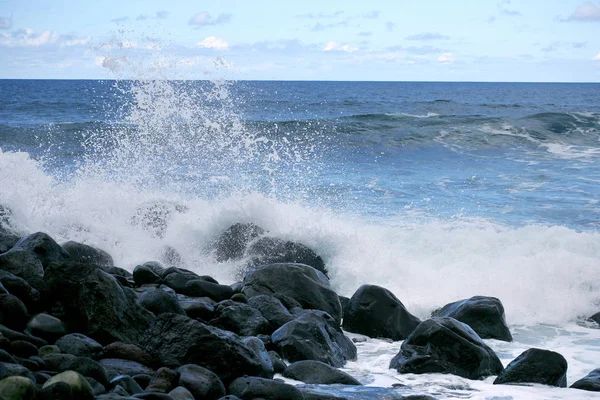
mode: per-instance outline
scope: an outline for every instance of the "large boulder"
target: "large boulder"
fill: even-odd
[[[561,354],[547,350],[533,348],[525,351],[515,359],[509,363],[504,371],[501,372],[493,383],[496,384],[507,384],[534,383],[560,387],[566,387],[566,376],[568,364],[566,360]]]
[[[569,387],[572,388],[590,391],[595,391],[600,392],[600,367],[592,371],[587,375],[574,383]]]
[[[361,334],[375,338],[388,338],[396,341],[405,339],[420,324],[420,320],[408,312],[402,302],[396,298],[393,293],[386,289],[375,285],[363,285],[354,293],[347,306],[344,313],[343,328],[348,331]]]
[[[334,384],[357,385],[361,385],[361,383],[348,374],[320,361],[308,360],[294,362],[288,366],[283,373],[283,376],[295,380],[310,384]]]
[[[236,260],[242,258],[249,243],[253,240],[264,234],[265,230],[255,224],[249,223],[236,223],[227,229],[217,240],[215,244],[216,252],[216,258],[218,262],[223,262],[231,260]]]
[[[246,252],[246,257],[250,258],[249,265],[255,267],[271,264],[280,263],[296,263],[308,265],[327,275],[324,260],[311,249],[302,244],[290,241],[286,241],[276,238],[266,236],[258,239],[251,243]]]
[[[263,341],[257,337],[251,336],[243,339],[243,343],[257,354],[261,362],[262,370],[261,377],[266,378],[273,378],[275,372],[274,367],[271,356],[267,350]]]
[[[284,263],[282,264],[272,264],[249,272],[246,276],[243,283],[242,292],[249,298],[260,295],[272,295],[276,293],[282,294],[295,300],[305,309],[313,309],[325,311],[333,317],[340,324],[342,317],[342,310],[338,295],[326,284],[327,280],[319,271],[307,265],[302,264]]]
[[[80,332],[91,337],[101,343],[110,343],[116,341],[120,341],[128,343],[138,343],[142,333],[149,327],[154,315],[136,303],[137,296],[131,289],[122,287],[113,276],[105,272],[101,268],[86,264],[64,263],[54,263],[46,268],[45,281],[50,294],[50,304],[60,304],[64,313],[61,318],[66,324],[70,331]]]
[[[292,362],[307,360],[321,361],[335,367],[341,367],[349,360],[355,360],[357,355],[356,347],[350,339],[344,335],[337,322],[330,316],[323,312],[313,311],[315,312],[307,312],[299,317],[285,324],[273,333],[271,337],[273,344],[278,348],[278,352],[285,358]]]
[[[155,355],[163,365],[176,368],[184,364],[196,364],[215,372],[223,382],[229,382],[237,377],[245,375],[256,376],[262,373],[261,361],[256,353],[245,345],[236,335],[202,323],[185,316],[173,314],[160,314],[142,338],[142,347],[151,354]]]
[[[42,279],[44,275],[44,267],[36,254],[30,251],[19,249],[13,249],[3,254],[0,254],[0,269],[11,273],[27,281],[29,284],[38,289],[41,285]]]
[[[430,373],[444,373],[456,375],[470,379],[481,379],[491,375],[496,375],[503,370],[502,363],[492,349],[487,346],[469,326],[452,318],[444,317],[435,317],[422,322],[401,345],[401,351],[391,360],[390,367],[401,373],[413,373],[417,374]]]
[[[268,328],[268,321],[264,318],[260,312],[247,304],[235,302],[231,300],[227,300],[218,304],[215,310],[215,318],[208,322],[209,324],[225,330],[231,331],[242,336],[254,336],[266,332]]]
[[[70,257],[69,253],[62,248],[55,240],[45,233],[41,232],[37,232],[22,238],[17,242],[13,248],[33,252],[45,268],[47,266],[52,262],[57,262],[68,261]]]
[[[92,264],[103,267],[110,267],[114,266],[113,258],[107,252],[97,248],[84,244],[73,241],[67,241],[69,242],[63,243],[61,247],[69,253],[71,262]]]
[[[173,313],[185,315],[185,312],[178,302],[176,295],[167,292],[167,291],[158,288],[145,291],[138,298],[137,302],[143,307],[156,315],[163,313]]]
[[[179,385],[187,389],[197,399],[215,400],[223,397],[226,393],[224,385],[216,374],[209,370],[200,366],[192,364],[187,364],[178,368],[177,371],[180,374],[179,379]]]
[[[294,319],[294,317],[282,303],[280,300],[274,297],[266,295],[259,295],[253,297],[248,300],[249,305],[258,310],[269,323],[268,334],[273,332],[286,323]]]
[[[475,296],[470,298],[445,305],[436,315],[440,317],[451,317],[470,326],[482,339],[495,339],[509,342],[513,339],[505,320],[504,308],[500,300],[494,297]]]
[[[228,388],[229,394],[236,396],[243,400],[259,399],[272,400],[279,400],[283,399],[290,400],[305,400],[300,391],[293,386],[279,381],[256,377],[241,377],[232,382]]]

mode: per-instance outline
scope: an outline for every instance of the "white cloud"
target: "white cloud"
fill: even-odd
[[[58,39],[59,35],[53,31],[47,31],[37,34],[31,28],[25,28],[27,29],[15,31],[11,33],[4,33],[0,34],[0,46],[17,47],[38,47],[49,44],[55,43]]]
[[[189,25],[204,26],[216,25],[223,24],[229,22],[231,18],[231,14],[227,14],[223,13],[214,18],[209,13],[205,11],[201,11],[194,16],[189,20]]]
[[[60,46],[66,47],[79,46],[83,46],[91,42],[91,38],[92,37],[88,36],[84,38],[77,38],[73,37],[63,41]]]
[[[334,51],[353,52],[358,50],[358,48],[357,47],[353,47],[349,45],[340,45],[338,42],[334,41],[329,41],[325,47],[324,46],[323,51]]]
[[[600,60],[600,53],[598,53],[594,58],[593,56],[593,60]]]
[[[228,42],[222,39],[218,38],[214,36],[209,36],[211,37],[207,37],[202,41],[197,43],[197,46],[200,47],[205,48],[209,48],[221,50],[227,49],[229,46]]]
[[[441,63],[446,64],[453,63],[454,61],[454,57],[452,53],[447,52],[442,54],[438,57],[438,61]]]
[[[600,21],[600,4],[593,2],[589,1],[582,4],[576,9],[572,15],[568,17],[567,21],[576,21],[587,22]]]

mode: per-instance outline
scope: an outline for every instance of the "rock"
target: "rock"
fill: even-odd
[[[110,394],[117,395],[121,397],[125,397],[129,398],[130,394],[121,386],[116,386],[111,390]]]
[[[49,344],[45,340],[28,334],[24,334],[13,330],[3,325],[0,325],[0,344],[6,343],[3,339],[7,339],[11,341],[18,340],[24,340],[29,342],[39,347]],[[0,347],[7,349],[10,347],[5,345],[5,347]]]
[[[585,390],[590,391],[596,391],[600,392],[600,367],[591,372],[583,378],[577,381],[570,386],[570,388]]]
[[[243,338],[243,343],[255,352],[260,359],[263,372],[260,375],[260,377],[271,379],[275,374],[274,367],[269,354],[266,349],[265,345],[262,340],[256,337],[251,337]]]
[[[12,274],[12,273],[0,270],[0,284],[11,294],[19,298],[30,312],[38,310],[40,305],[40,292],[34,288],[25,280]]]
[[[334,384],[357,385],[361,385],[361,383],[348,374],[319,361],[309,360],[294,362],[288,366],[283,373],[284,377],[311,384]]]
[[[193,297],[208,297],[217,301],[228,300],[234,293],[230,286],[217,284],[198,279],[187,281],[183,294]]]
[[[143,292],[138,298],[137,302],[143,307],[156,315],[163,313],[173,313],[185,315],[185,312],[179,304],[176,297],[160,289],[154,289]]]
[[[97,358],[103,350],[102,345],[96,341],[80,333],[74,333],[63,336],[55,343],[63,353],[69,354],[80,357]]]
[[[21,300],[11,294],[0,294],[0,323],[11,329],[22,330],[26,325],[29,318],[28,312],[25,306]]]
[[[42,359],[46,365],[46,368],[51,371],[57,371],[60,367],[65,361],[75,359],[76,356],[69,354],[49,354],[43,356]]]
[[[287,323],[274,332],[271,337],[274,345],[278,347],[280,354],[291,362],[306,360],[312,360],[321,361],[335,367],[341,367],[349,360],[355,360],[357,355],[356,348],[351,340],[344,335],[336,321],[326,313],[314,311],[305,314]]]
[[[598,312],[590,317],[589,320],[596,322],[598,324],[600,324],[600,312]],[[0,267],[1,269],[1,265]]]
[[[170,395],[163,393],[158,393],[144,392],[146,393],[142,393],[132,396],[132,397],[137,399],[156,400],[174,400]]]
[[[223,382],[229,382],[236,377],[244,375],[260,375],[262,371],[261,361],[254,351],[250,349],[235,335],[207,325],[184,316],[173,314],[160,314],[145,334],[142,341],[144,349],[158,358],[162,365],[176,368],[184,364],[196,364],[204,367],[216,373]]]
[[[100,360],[100,363],[106,370],[109,380],[111,380],[117,376],[122,375],[128,375],[133,377],[138,374],[147,374],[152,375],[154,374],[154,370],[148,367],[134,361],[120,359],[107,358]]]
[[[95,397],[96,396],[101,395],[106,393],[106,387],[94,379],[90,377],[85,377],[88,382],[92,388]]]
[[[133,376],[133,379],[144,389],[147,387],[152,379],[152,376],[147,374],[137,374]]]
[[[169,393],[170,396],[175,400],[194,400],[194,397],[189,390],[181,386],[178,386],[170,392]]]
[[[283,371],[287,368],[287,366],[277,352],[271,350],[268,353],[270,357],[272,365],[273,365],[274,372],[279,374],[284,372]]]
[[[254,336],[267,331],[268,321],[263,317],[259,311],[246,304],[241,303],[237,303],[231,300],[227,300],[217,305],[215,312],[215,318],[208,322],[209,324],[225,330],[231,331],[242,336]]]
[[[164,367],[157,370],[149,384],[144,391],[151,392],[166,393],[172,390],[177,384],[179,377],[178,371]]]
[[[115,377],[110,381],[110,386],[120,386],[130,395],[132,395],[143,392],[143,390],[137,382],[131,377],[127,375],[119,375]]]
[[[60,365],[58,370],[59,372],[70,371],[74,371],[79,373],[85,377],[89,377],[94,379],[107,388],[109,385],[109,381],[106,369],[98,362],[86,357],[77,357],[73,359],[67,360]]]
[[[253,241],[247,249],[245,256],[250,258],[249,266],[256,267],[278,263],[295,263],[309,265],[327,276],[327,272],[323,259],[312,250],[302,244],[298,243],[265,236]]]
[[[61,262],[70,260],[70,255],[48,235],[42,232],[37,232],[22,238],[17,242],[13,248],[21,250],[30,251],[34,253],[45,268],[52,262]]]
[[[338,296],[342,309],[343,315],[345,315],[346,310],[350,302],[350,298],[343,296],[339,295],[341,296]]]
[[[68,241],[61,246],[64,250],[68,252],[70,256],[70,261],[78,263],[88,264],[92,264],[103,267],[113,267],[114,263],[113,258],[106,252],[100,249],[84,244],[72,241]]]
[[[2,363],[4,368],[4,372],[5,376],[20,376],[32,380],[35,384],[35,377],[33,373],[27,368],[19,364],[6,363]]]
[[[231,260],[237,260],[242,258],[249,243],[253,240],[264,234],[265,230],[254,224],[250,223],[236,223],[227,229],[218,239],[215,244],[216,252],[216,258],[218,262],[223,262]]]
[[[144,332],[149,326],[153,318],[151,313],[136,303],[136,295],[131,289],[122,287],[114,277],[97,267],[86,264],[63,263],[61,264],[53,263],[45,270],[45,280],[49,290],[52,294],[50,301],[54,303],[60,303],[64,310],[63,320],[70,331],[82,332],[101,343],[110,343],[116,341],[136,343]]]
[[[145,202],[138,206],[134,214],[130,220],[131,224],[135,226],[139,226],[143,229],[151,234],[150,236],[162,238],[166,232],[169,224],[175,214],[182,214],[188,212],[189,209],[185,206],[171,201],[161,200],[154,200]]]
[[[43,357],[50,354],[57,354],[61,353],[61,351],[59,347],[55,345],[47,345],[40,347],[38,351],[38,355],[39,357]]]
[[[304,396],[305,400],[370,400],[374,399],[389,400],[436,400],[433,397],[425,395],[409,395],[405,396],[392,388],[388,388],[368,386],[351,386],[338,384],[328,385],[306,384],[296,386]]]
[[[235,293],[231,296],[231,300],[235,302],[243,303],[244,304],[248,304],[248,300],[244,294],[240,293]]]
[[[469,326],[452,318],[444,317],[435,317],[422,322],[401,345],[401,351],[391,360],[390,367],[401,373],[444,373],[456,375],[470,379],[480,379],[492,375],[496,375],[502,371],[503,367],[497,356]]]
[[[20,340],[16,340],[11,343],[11,353],[18,357],[24,358],[28,358],[32,356],[38,356],[38,348],[30,342]]]
[[[278,293],[288,296],[298,302],[304,309],[312,309],[325,311],[333,317],[338,324],[341,322],[342,314],[338,295],[323,282],[324,277],[315,269],[307,265],[286,263],[287,264],[272,264],[253,271],[249,272],[244,280],[243,293],[250,299],[258,294],[271,295]]]
[[[50,379],[51,377],[50,375],[44,372],[41,372],[37,371],[39,372],[34,373],[35,381],[37,385],[43,385],[46,381]]]
[[[344,315],[343,328],[348,331],[365,335],[374,338],[388,338],[396,341],[405,339],[420,324],[420,320],[408,312],[402,302],[396,298],[393,293],[386,289],[375,285],[363,285],[354,293],[347,306]]]
[[[50,342],[54,342],[67,333],[64,323],[59,319],[45,313],[41,313],[34,316],[27,324],[27,331],[34,335],[42,338]]]
[[[512,336],[505,321],[504,310],[503,306],[500,300],[494,297],[474,296],[469,299],[463,300],[448,304],[439,311],[438,316],[443,317],[451,317],[470,326],[482,339],[494,339],[511,342]]]
[[[136,284],[139,286],[146,284],[158,283],[162,281],[162,275],[165,270],[160,263],[156,262],[148,262],[141,265],[136,266],[133,271],[133,278]]]
[[[291,400],[304,400],[303,396],[297,388],[291,385],[283,383],[279,381],[256,377],[243,377],[237,379],[230,384],[228,388],[228,393],[238,397],[243,400],[261,398],[267,400],[278,400],[282,399]]]
[[[19,376],[13,376],[2,379],[0,382],[0,398],[3,400],[27,400],[36,398],[37,389],[34,383],[29,379]]]
[[[151,355],[137,346],[135,345],[118,342],[114,342],[106,346],[102,355],[102,358],[110,358],[127,360],[139,363],[149,367],[153,366],[153,359]]]
[[[496,384],[509,384],[534,383],[566,388],[566,382],[567,362],[565,358],[558,353],[547,350],[533,348],[525,351],[515,359],[509,363],[505,369],[501,372],[493,383]]]
[[[66,371],[56,375],[50,379],[43,385],[43,389],[47,388],[54,384],[58,382],[62,382],[66,383],[70,386],[75,400],[90,400],[94,399],[94,394],[92,388],[85,378],[80,374],[74,371]]]
[[[192,299],[184,302],[180,302],[180,304],[186,313],[188,317],[199,320],[203,321],[207,321],[211,320],[214,316],[215,310],[213,304],[206,300],[200,299]],[[208,299],[211,301],[213,299]]]
[[[2,231],[0,231],[0,253],[4,253],[8,251],[18,242],[19,238],[19,236],[14,234]]]
[[[16,364],[16,362],[12,355],[8,352],[5,350],[0,350],[0,362],[2,362]],[[2,378],[0,375],[0,379],[2,379]]]
[[[211,371],[198,365],[190,364],[179,367],[177,371],[180,373],[179,381],[179,385],[187,389],[195,398],[211,400],[218,399],[226,394],[225,387],[217,375]]]
[[[73,392],[70,385],[65,382],[57,382],[49,386],[48,386],[41,390],[38,396],[38,399],[45,400],[74,400]]]
[[[20,249],[12,249],[4,254],[0,254],[0,269],[11,273],[16,276],[26,280],[29,284],[38,289],[41,287],[42,281],[44,274],[44,268],[38,257],[33,252]]]
[[[294,317],[282,303],[280,300],[274,297],[266,295],[258,295],[248,299],[248,304],[259,311],[269,324],[267,333],[271,333],[273,332],[286,323],[294,319]]]

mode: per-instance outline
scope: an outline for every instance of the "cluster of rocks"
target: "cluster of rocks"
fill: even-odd
[[[504,369],[497,356],[480,338],[512,339],[504,321],[504,311],[498,298],[476,297],[444,306],[434,317],[423,322],[413,316],[391,292],[378,286],[364,285],[349,299],[339,296],[331,288],[323,260],[314,251],[301,244],[271,237],[263,229],[251,224],[235,224],[215,242],[215,255],[220,261],[247,259],[248,271],[240,283],[225,285],[180,267],[166,267],[155,261],[137,266],[132,273],[116,266],[108,253],[74,241],[59,245],[49,235],[40,232],[22,237],[0,228],[0,341],[0,399],[24,399],[260,399],[432,399],[428,396],[407,395],[391,388],[368,388],[338,368],[357,357],[356,347],[341,329],[374,337],[405,341],[389,366],[403,373],[443,372],[476,379],[498,374],[495,383],[541,383],[565,387],[566,361],[559,354],[534,348],[525,352]],[[572,386],[597,391],[600,375],[597,371]],[[161,235],[165,226],[140,217],[134,222],[147,225]],[[291,385],[273,377],[276,373],[305,384]],[[176,207],[165,212],[181,212]]]

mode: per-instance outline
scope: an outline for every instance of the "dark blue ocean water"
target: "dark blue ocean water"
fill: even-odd
[[[137,179],[137,183],[168,186],[189,196],[215,197],[239,189],[254,190],[289,200],[298,200],[369,218],[381,218],[408,213],[415,218],[481,218],[517,226],[529,224],[560,225],[582,230],[600,228],[600,84],[326,82],[163,82],[159,84],[105,81],[0,80],[0,147],[5,152],[23,151],[44,162],[44,167],[54,176],[68,180],[81,165],[112,157],[119,147],[118,163],[114,158],[105,170],[121,177],[138,174],[142,158],[155,167]]]

